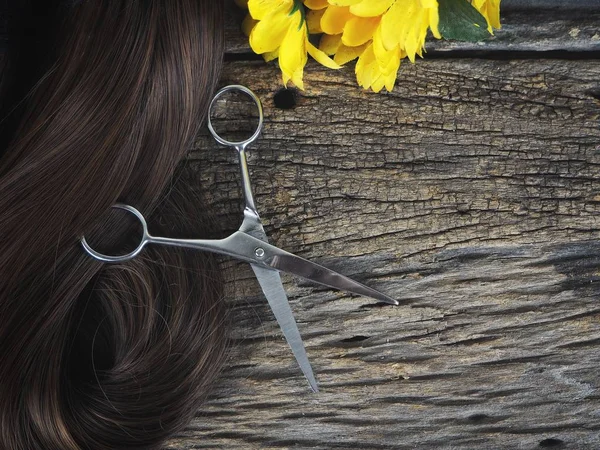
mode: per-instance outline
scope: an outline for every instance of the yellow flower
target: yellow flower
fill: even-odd
[[[441,38],[438,28],[438,0],[328,0],[330,5],[321,17],[321,29],[327,34],[340,36],[341,43],[337,43],[335,62],[341,62],[336,53],[342,51],[345,59],[354,54],[349,48],[360,48],[364,46],[356,66],[357,80],[362,87],[378,92],[385,87],[388,91],[392,91],[401,59],[407,56],[413,63],[417,54],[422,57],[426,34],[430,28],[435,38]],[[333,47],[331,40],[326,39],[321,42],[320,48],[329,54]]]
[[[334,61],[308,41],[308,32],[303,13],[305,8],[296,0],[248,0],[248,7],[252,22],[246,21],[246,27],[251,29],[249,33],[250,46],[255,53],[262,54],[267,61],[278,57],[284,85],[291,81],[300,89],[304,89],[303,78],[304,67],[307,61],[307,53],[320,63],[330,68],[341,68]]]
[[[486,19],[489,33],[500,26],[499,8],[501,0],[460,0],[463,4],[447,2],[440,11],[438,0],[233,0],[241,6],[247,5],[250,13],[243,24],[243,29],[250,37],[250,45],[255,52],[261,54],[268,61],[279,58],[284,85],[291,81],[303,90],[303,71],[308,54],[325,66],[335,68],[358,58],[355,69],[358,82],[362,87],[378,92],[385,88],[390,92],[394,87],[401,60],[407,57],[414,64],[417,55],[423,57],[426,36],[430,29],[435,38],[441,39],[440,26],[446,38],[481,40],[484,36],[472,32],[473,26],[483,32],[483,21],[475,11],[464,13],[465,3],[469,2]],[[308,40],[308,34],[322,34],[318,50]],[[451,13],[460,9],[464,10],[455,17]],[[440,25],[440,12],[442,16],[442,25]]]

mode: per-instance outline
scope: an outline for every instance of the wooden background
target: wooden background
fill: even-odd
[[[241,16],[230,6],[227,55],[222,84],[243,83],[261,96],[265,109],[265,128],[259,143],[249,149],[249,164],[258,206],[272,243],[332,268],[379,289],[401,301],[401,306],[389,307],[283,275],[284,283],[322,392],[311,393],[247,264],[223,260],[232,315],[230,359],[212,394],[191,425],[165,445],[165,449],[592,449],[600,449],[600,55],[600,0],[503,0],[502,30],[484,44],[429,41],[425,60],[403,64],[393,93],[366,93],[356,85],[352,64],[340,71],[327,70],[312,62],[306,67],[306,91],[282,91],[279,70],[251,53],[238,27]],[[184,176],[203,192],[224,236],[240,224],[241,191],[236,154],[219,147],[205,132],[191,154]],[[0,51],[5,45],[5,21],[0,19]]]
[[[503,29],[483,45],[430,41],[426,59],[402,65],[395,90],[390,94],[363,92],[356,84],[352,66],[334,72],[309,62],[306,71],[306,91],[281,92],[279,69],[251,54],[232,17],[228,34],[229,48],[222,84],[243,83],[264,99],[265,127],[259,143],[250,149],[249,164],[257,203],[273,243],[380,289],[401,301],[400,307],[383,306],[286,276],[284,282],[321,389],[319,394],[311,393],[289,350],[248,265],[224,261],[234,322],[230,360],[210,399],[189,428],[168,443],[167,449],[334,449],[473,449],[600,448],[600,239],[600,1],[515,1],[503,0]],[[191,156],[186,176],[201,187],[225,234],[239,226],[241,199],[236,155],[217,146],[208,135],[203,135]]]

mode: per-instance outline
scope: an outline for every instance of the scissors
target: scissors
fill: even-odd
[[[253,198],[246,156],[246,148],[258,138],[263,126],[264,117],[260,99],[248,88],[238,85],[229,85],[217,92],[209,107],[208,127],[215,140],[222,145],[233,148],[238,151],[245,205],[243,213],[243,221],[238,231],[223,239],[177,239],[150,235],[145,218],[135,207],[123,204],[114,204],[113,208],[122,209],[134,215],[142,225],[142,235],[138,246],[131,252],[122,256],[107,255],[96,251],[86,241],[85,236],[81,238],[82,245],[86,252],[97,260],[109,263],[116,263],[131,260],[140,254],[146,245],[154,244],[190,248],[226,255],[236,259],[250,263],[263,292],[302,371],[313,391],[318,393],[318,387],[304,345],[282,284],[279,272],[286,272],[329,287],[372,298],[388,304],[398,305],[397,301],[386,295],[349,278],[341,274],[269,244]],[[238,91],[252,98],[258,109],[259,119],[255,133],[246,140],[236,142],[232,142],[222,138],[215,130],[211,121],[211,113],[218,99],[226,93]]]

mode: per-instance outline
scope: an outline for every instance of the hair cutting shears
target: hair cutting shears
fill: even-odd
[[[138,246],[131,252],[122,256],[113,256],[100,253],[93,249],[83,236],[81,242],[86,252],[97,260],[110,263],[123,262],[136,257],[147,244],[158,244],[190,248],[223,254],[250,263],[265,296],[300,367],[314,392],[318,392],[318,387],[306,351],[281,281],[279,272],[286,272],[326,286],[375,299],[388,304],[398,305],[397,301],[386,295],[351,279],[339,273],[292,254],[268,243],[253,197],[246,157],[246,147],[257,140],[262,128],[264,117],[260,100],[252,91],[243,86],[230,85],[217,92],[210,105],[209,112],[208,127],[215,140],[222,145],[235,148],[239,156],[245,205],[243,213],[243,221],[238,231],[223,239],[214,240],[200,239],[176,239],[149,235],[147,224],[142,214],[132,206],[121,204],[112,206],[132,213],[142,225],[142,236]],[[211,121],[211,113],[217,100],[224,94],[233,91],[242,92],[250,97],[256,105],[259,116],[258,125],[253,135],[244,141],[232,142],[222,138],[215,130]]]

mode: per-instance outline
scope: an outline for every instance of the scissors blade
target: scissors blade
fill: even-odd
[[[382,293],[363,284],[353,280],[339,273],[327,268],[290,253],[280,250],[267,264],[277,270],[293,274],[326,286],[360,295],[366,296],[388,304],[399,305],[398,301]]]
[[[266,298],[301,369],[308,381],[313,391],[318,393],[318,387],[301,337],[278,272],[251,264],[252,267]]]
[[[264,231],[256,229],[250,232],[239,231],[222,240],[216,241],[197,241],[196,247],[207,250],[228,255],[240,260],[246,261],[259,267],[269,268],[299,276],[311,281],[336,289],[372,298],[388,304],[399,305],[398,301],[380,292],[330,269],[307,260],[265,242]],[[256,253],[260,250],[261,257]]]

